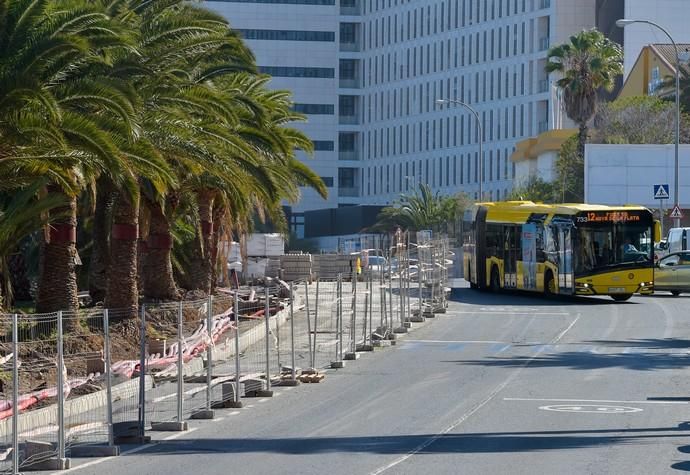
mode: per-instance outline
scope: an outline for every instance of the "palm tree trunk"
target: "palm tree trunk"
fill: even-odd
[[[113,202],[113,191],[110,183],[106,178],[102,178],[97,181],[97,189],[93,227],[93,241],[88,280],[89,284],[89,293],[93,302],[102,302],[105,298],[107,286],[107,276],[110,264],[109,231],[109,214],[112,208]]]
[[[207,293],[211,293],[213,268],[212,256],[213,226],[213,205],[215,197],[215,190],[203,189],[197,192],[197,202],[199,209],[200,222],[201,226],[200,235],[196,247],[196,255],[192,263],[192,268],[190,273],[191,281],[191,288],[194,290],[201,290]]]
[[[110,254],[112,263],[108,276],[108,281],[105,302],[107,308],[118,309],[122,318],[136,318],[137,314],[138,301],[137,268],[139,196],[132,197],[120,192],[113,206]]]
[[[147,246],[148,251],[144,263],[143,273],[144,289],[144,296],[148,299],[172,300],[178,298],[178,290],[174,278],[171,258],[172,244],[172,236],[170,230],[170,223],[160,203],[148,202],[150,213],[150,222]],[[166,199],[166,208],[169,214],[176,208],[176,199],[169,195]]]
[[[218,247],[221,231],[221,222],[226,211],[224,206],[216,204],[213,209],[213,229],[211,247],[212,277],[211,275],[211,292],[215,291],[218,283],[218,277],[221,271],[224,275],[227,271],[227,266],[225,262],[218,262]]]
[[[585,145],[588,139],[588,127],[586,123],[579,123],[578,143],[578,147],[577,151],[579,156],[584,160],[585,149]]]
[[[53,212],[65,215],[46,227],[43,241],[39,280],[39,287],[36,305],[36,309],[38,313],[53,312],[60,310],[75,312],[78,308],[78,292],[76,270],[76,266],[79,262],[76,245],[77,205],[77,200],[75,196],[69,196],[67,206],[56,208]],[[62,192],[57,186],[49,186],[49,192]]]

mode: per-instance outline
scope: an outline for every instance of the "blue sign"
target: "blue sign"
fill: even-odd
[[[654,199],[659,199],[661,200],[670,198],[669,191],[669,185],[667,184],[655,184],[654,187]]]

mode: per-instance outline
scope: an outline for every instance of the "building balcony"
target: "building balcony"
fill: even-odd
[[[339,187],[338,190],[338,196],[341,197],[359,197],[359,187]]]
[[[359,42],[340,42],[339,47],[340,51],[343,52],[359,52],[360,50],[360,46]]]
[[[538,50],[540,51],[544,51],[549,49],[549,37],[542,37],[539,39],[538,46]]]
[[[361,82],[357,79],[346,79],[342,78],[340,79],[339,80],[339,87],[342,88],[360,88],[361,86]]]
[[[548,92],[549,88],[549,80],[547,79],[543,79],[538,81],[537,90],[538,93],[544,93]]]
[[[345,160],[356,161],[360,160],[359,152],[357,151],[339,151],[338,154],[338,159],[341,160]]]
[[[347,6],[341,5],[340,8],[340,15],[349,16],[357,16],[361,15],[361,10],[359,6],[360,5],[351,6]]]
[[[339,118],[339,124],[348,125],[357,125],[360,123],[359,118],[357,115],[340,115]]]

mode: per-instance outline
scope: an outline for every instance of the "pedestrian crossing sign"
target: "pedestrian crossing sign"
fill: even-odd
[[[683,214],[681,210],[677,204],[673,209],[670,215],[671,218],[677,218],[679,219],[683,217]]]
[[[654,185],[654,199],[669,199],[669,185],[667,184],[658,184]]]

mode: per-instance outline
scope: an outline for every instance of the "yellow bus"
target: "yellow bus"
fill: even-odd
[[[653,294],[653,246],[660,229],[651,212],[644,207],[632,206],[614,207],[584,204],[544,204],[527,201],[509,201],[490,203],[477,203],[466,210],[463,217],[464,278],[469,281],[472,288],[493,290],[514,289],[561,295],[608,295],[617,301],[625,301],[635,293]]]

